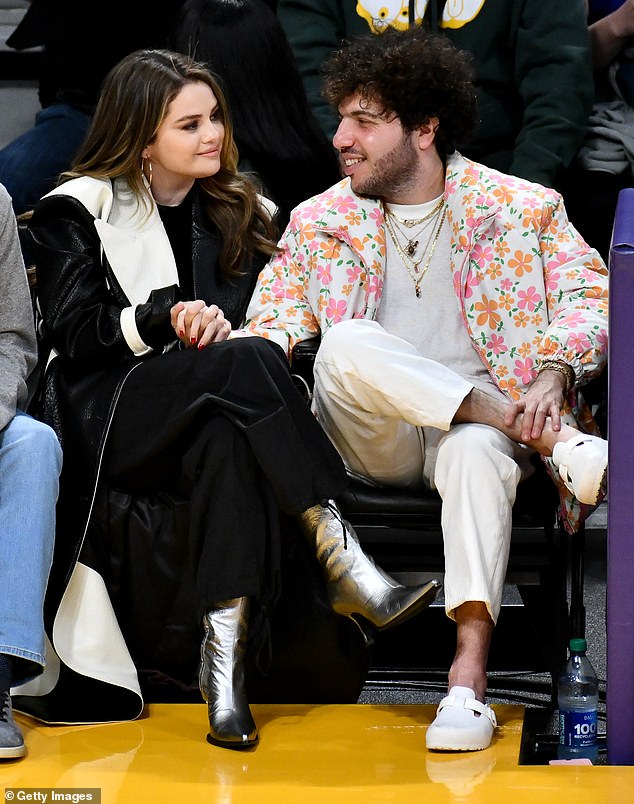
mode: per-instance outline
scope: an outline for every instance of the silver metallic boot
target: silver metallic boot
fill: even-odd
[[[439,581],[433,580],[423,585],[410,587],[399,584],[376,565],[372,559],[365,554],[351,525],[344,521],[334,502],[329,502],[327,506],[316,505],[300,514],[300,521],[310,544],[314,547],[317,558],[324,571],[330,603],[334,611],[345,616],[361,615],[380,631],[401,623],[430,605],[440,589]]]
[[[247,748],[258,743],[259,737],[251,714],[244,687],[244,659],[248,627],[249,599],[244,597],[220,603],[203,617],[205,635],[201,647],[201,662],[199,674],[199,684],[202,696],[207,701],[210,731],[206,740],[215,745],[235,749]]]

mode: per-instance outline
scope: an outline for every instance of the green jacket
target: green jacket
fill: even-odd
[[[462,154],[496,169],[556,188],[561,171],[570,164],[583,139],[592,105],[593,81],[584,1],[547,2],[543,0],[465,0],[461,3],[442,0],[417,0],[415,23],[423,16],[431,28],[441,30],[460,48],[470,51],[474,57],[480,121],[473,138],[458,148]],[[311,106],[320,124],[329,137],[333,135],[337,124],[336,116],[321,95],[320,64],[345,39],[387,27],[390,16],[394,16],[394,27],[407,27],[408,3],[395,0],[279,0],[277,13],[290,42],[303,77]],[[450,8],[466,8],[464,20],[450,19]],[[372,10],[378,17],[371,24]]]

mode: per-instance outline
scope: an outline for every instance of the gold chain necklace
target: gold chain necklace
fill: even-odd
[[[426,221],[416,233],[409,234],[401,229],[398,221],[390,211],[386,209],[386,215],[389,216],[392,229],[395,233],[402,237],[406,244],[403,248],[410,258],[414,260],[416,252],[420,244],[420,239],[424,232],[430,229],[430,233],[425,250],[431,238],[431,232],[433,232],[435,221],[426,218]]]
[[[421,218],[406,219],[398,216],[391,210],[386,210],[394,219],[408,228],[421,224],[435,216],[440,210],[444,202],[444,198],[442,195],[439,200],[432,210]]]
[[[398,237],[398,233],[394,226],[394,223],[388,213],[386,216],[386,222],[390,235],[402,258],[411,265],[415,273],[419,274],[419,267],[423,260],[428,250],[435,231],[435,221],[432,223],[429,235],[422,251],[420,257],[416,258],[415,253],[418,246],[418,241],[412,242],[409,240],[407,246],[403,246]]]
[[[420,284],[430,265],[440,234],[446,215],[446,206],[444,206],[442,213],[439,217],[438,223],[433,234],[433,241],[430,246],[431,237],[426,246],[421,257],[418,261],[414,262],[408,256],[402,248],[397,238],[388,215],[384,207],[384,216],[388,232],[414,284],[415,292],[417,298],[421,298],[421,293]],[[418,275],[418,267],[422,262],[429,248],[429,251],[425,265],[421,272]],[[410,267],[410,262],[413,265],[414,273]]]
[[[432,210],[420,218],[402,218],[389,209],[384,208],[385,215],[390,215],[393,232],[397,231],[403,237],[406,242],[404,249],[410,258],[414,258],[416,252],[420,244],[420,238],[424,231],[430,226],[429,221],[433,230],[433,223],[432,219],[436,217],[445,200],[442,195],[439,200],[434,206]],[[401,225],[409,229],[420,224],[420,229],[415,233],[409,235],[401,229]],[[426,247],[429,245],[429,239]]]

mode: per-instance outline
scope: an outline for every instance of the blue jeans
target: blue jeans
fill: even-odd
[[[55,533],[55,513],[62,459],[62,451],[54,431],[45,424],[19,411],[11,422],[0,432],[0,652],[13,656],[14,683],[27,680],[40,673],[45,662],[45,646],[43,616],[43,604],[52,558]]]
[[[89,115],[67,104],[60,103],[44,108],[37,113],[34,126],[0,149],[0,181],[11,195],[15,213],[19,214],[34,207],[37,201],[55,186],[59,174],[68,169],[87,131],[90,121]]]

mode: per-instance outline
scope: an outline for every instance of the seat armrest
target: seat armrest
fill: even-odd
[[[299,378],[299,383],[301,387],[306,387],[309,395],[312,394],[312,390],[314,385],[313,368],[316,356],[320,343],[320,336],[315,337],[296,343],[291,353],[290,364],[291,373],[296,379]]]

